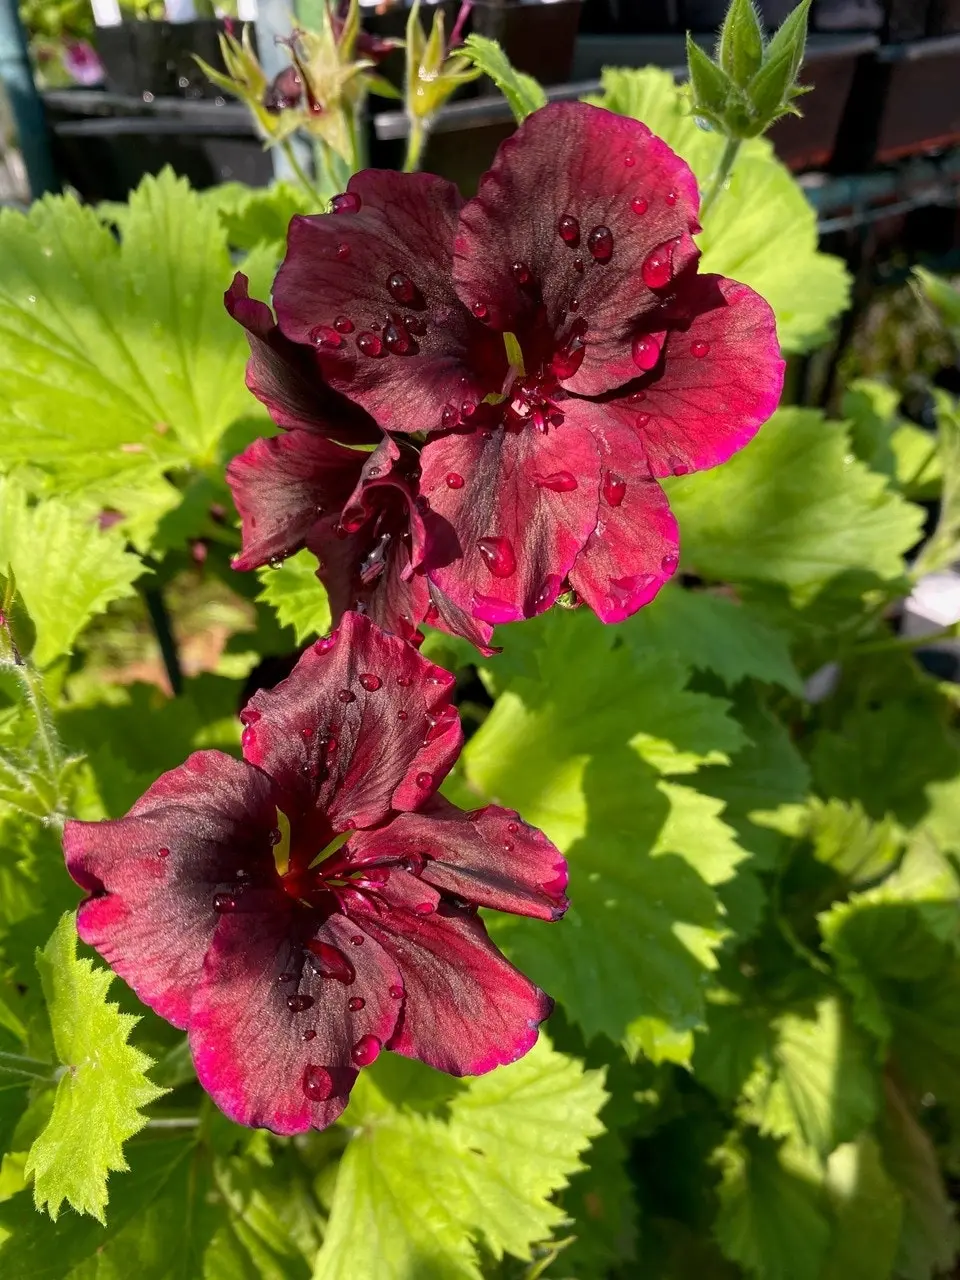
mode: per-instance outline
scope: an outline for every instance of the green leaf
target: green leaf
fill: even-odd
[[[879,1074],[870,1043],[855,1026],[836,995],[821,998],[810,1014],[786,1013],[773,1022],[772,1062],[761,1067],[745,1085],[745,1102],[740,1113],[757,1125],[762,1134],[799,1140],[824,1159],[841,1144],[857,1137],[872,1121],[878,1108]]]
[[[816,1170],[797,1151],[746,1131],[739,1141],[733,1139],[717,1153],[724,1174],[719,1189],[720,1208],[714,1232],[725,1256],[762,1280],[817,1280],[829,1246],[831,1231]]]
[[[331,615],[326,591],[316,577],[318,562],[316,556],[304,549],[277,566],[260,570],[257,575],[264,587],[256,599],[272,607],[281,626],[293,628],[296,644],[301,646],[309,637],[323,635],[330,629]]]
[[[262,244],[274,246],[282,253],[291,219],[297,215],[325,212],[310,201],[301,187],[285,181],[278,181],[265,188],[254,189],[244,188],[242,199],[220,208],[220,215],[230,245],[235,249],[250,251]]]
[[[142,546],[159,516],[177,500],[163,473],[192,462],[201,465],[218,464],[217,446],[229,425],[256,407],[242,380],[247,347],[243,329],[226,315],[222,298],[234,270],[216,206],[190,190],[186,182],[167,171],[144,180],[127,205],[119,207],[120,243],[94,212],[71,197],[44,197],[24,215],[8,208],[0,212],[0,323],[4,349],[0,362],[0,467],[35,466],[56,494],[115,508],[133,519],[145,499],[156,516],[137,525]],[[243,268],[259,275],[263,264],[257,258]]]
[[[903,555],[916,541],[922,522],[922,511],[888,490],[882,477],[870,472],[849,454],[846,431],[841,424],[829,422],[814,410],[780,409],[743,451],[717,470],[669,481],[670,501],[684,535],[684,563],[710,580],[777,582],[808,590],[850,569],[871,571],[887,579],[903,573]]]
[[[785,112],[781,109],[789,106],[792,98],[796,96],[795,80],[803,59],[806,41],[808,17],[811,0],[801,0],[779,28],[764,52],[763,64],[748,86],[748,95],[760,121],[767,122],[765,128]]]
[[[140,1109],[165,1092],[152,1084],[143,1072],[152,1064],[147,1056],[126,1042],[137,1020],[105,1000],[114,975],[77,956],[74,916],[65,914],[43,951],[37,951],[37,963],[48,1007],[56,1052],[65,1069],[58,1085],[51,1120],[29,1150],[25,1172],[34,1177],[34,1199],[38,1209],[46,1208],[55,1221],[64,1200],[80,1213],[87,1213],[104,1222],[108,1172],[128,1169],[122,1145],[147,1123]]]
[[[742,142],[727,188],[706,213],[699,242],[704,254],[699,269],[726,275],[751,286],[769,302],[776,315],[779,338],[786,352],[806,351],[823,341],[832,322],[849,304],[849,276],[841,260],[819,252],[816,214],[795,178],[775,156],[769,143],[758,138]],[[670,71],[649,67],[639,70],[605,68],[602,76],[603,94],[591,100],[611,110],[643,121],[691,165],[702,190],[718,167],[725,140],[719,133],[700,129]]]
[[[617,628],[605,627],[586,611],[555,613],[499,634],[505,653],[490,666],[491,680],[501,689],[493,710],[465,748],[459,801],[470,807],[484,797],[516,808],[566,851],[572,870],[572,907],[559,928],[544,928],[518,918],[496,917],[490,924],[517,964],[561,1000],[589,1037],[601,1032],[620,1040],[632,1025],[634,1038],[654,1033],[633,1023],[649,1017],[678,1034],[686,1034],[703,1012],[703,977],[721,937],[717,902],[708,885],[727,878],[742,855],[716,804],[689,788],[659,779],[658,774],[687,775],[705,762],[723,762],[745,739],[726,715],[726,702],[684,689],[686,672],[673,656],[657,651],[638,658],[620,644]]]
[[[855,885],[862,885],[878,878],[891,870],[902,849],[903,839],[895,824],[889,817],[878,823],[869,820],[858,800],[848,804],[833,797],[825,803],[814,797],[810,799],[808,835],[813,844],[813,856],[820,862],[831,867]]]
[[[725,108],[732,89],[731,81],[726,71],[715,63],[694,40],[691,34],[687,31],[686,48],[689,78],[693,96],[693,109],[700,113],[707,112],[715,117],[721,116]]]
[[[826,1163],[825,1189],[829,1197],[836,1225],[820,1280],[891,1280],[900,1238],[903,1214],[903,1197],[884,1167],[878,1144],[873,1135],[865,1134],[857,1142],[844,1144],[836,1149]]]
[[[562,1196],[562,1206],[574,1220],[569,1230],[575,1238],[562,1254],[565,1273],[578,1277],[596,1277],[610,1275],[613,1265],[636,1261],[638,1203],[637,1190],[628,1167],[629,1152],[618,1133],[609,1132],[600,1136],[591,1146],[587,1158],[587,1168],[573,1177],[569,1190]]]
[[[913,272],[922,295],[933,308],[948,329],[960,333],[960,292],[947,280],[918,265]]]
[[[140,559],[124,550],[124,541],[116,532],[102,532],[68,504],[51,499],[29,508],[23,489],[8,477],[0,477],[0,573],[11,572],[37,634],[32,659],[41,668],[71,649],[76,638],[88,621],[117,599],[133,594],[132,582],[145,570]]]
[[[565,1216],[550,1199],[582,1166],[579,1158],[593,1137],[603,1131],[597,1115],[605,1099],[601,1072],[585,1072],[579,1062],[554,1050],[542,1039],[522,1061],[472,1081],[450,1101],[447,1120],[394,1107],[375,1086],[376,1071],[359,1083],[344,1119],[355,1130],[340,1167],[324,1244],[318,1257],[313,1280],[351,1280],[362,1275],[381,1280],[481,1280],[477,1248],[480,1243],[498,1260],[506,1253],[529,1260],[531,1245],[550,1236]]]
[[[471,34],[457,52],[490,77],[505,96],[519,124],[529,115],[546,104],[547,99],[544,90],[534,78],[516,70],[509,61],[498,42],[477,34]]]
[[[763,57],[763,33],[757,12],[751,0],[731,0],[721,29],[718,47],[719,63],[738,86],[744,87],[760,67]]]
[[[802,683],[790,657],[786,636],[748,607],[716,594],[668,586],[647,606],[622,625],[622,635],[638,655],[650,649],[672,653],[696,669],[713,671],[731,687],[747,677],[779,685],[798,695],[802,692]]]

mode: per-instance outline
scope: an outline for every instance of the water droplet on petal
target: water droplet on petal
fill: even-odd
[[[534,604],[537,610],[542,611],[555,601],[562,585],[562,578],[556,574],[550,574],[545,580],[536,596]]]
[[[665,287],[670,283],[673,273],[673,256],[675,242],[671,241],[654,249],[646,258],[641,267],[641,275],[644,282],[650,289],[660,289]]]
[[[463,401],[460,407],[460,413],[463,418],[469,418],[475,412],[476,406],[472,401]]]
[[[393,272],[387,280],[387,288],[393,298],[402,304],[409,305],[415,301],[418,291],[412,280],[402,272]]]
[[[252,746],[255,739],[255,733],[252,727],[246,727],[241,734],[241,748],[246,749]]]
[[[618,507],[622,504],[626,491],[626,483],[623,478],[608,470],[604,477],[602,488],[603,495],[607,503],[612,507]]]
[[[646,335],[638,335],[632,341],[632,357],[636,366],[643,371],[649,371],[655,367],[660,357],[660,346],[652,336]]]
[[[403,998],[404,994],[404,988],[398,985],[394,984],[388,988],[388,993],[391,998],[398,1000]]]
[[[163,847],[158,850],[157,856],[162,859],[169,857],[170,851],[168,847]]]
[[[353,213],[358,212],[363,204],[361,198],[356,192],[345,192],[333,196],[331,202],[331,210],[334,214]]]
[[[507,829],[510,833],[515,834],[519,829],[519,825],[516,821],[512,821],[507,823]]]
[[[316,1038],[317,1033],[315,1029],[309,1028],[302,1032],[301,1040],[308,1042]]]
[[[350,246],[345,242],[341,242],[337,244],[336,253],[336,258],[341,261],[346,261],[350,256]]]
[[[644,215],[649,206],[647,199],[642,196],[635,196],[631,201],[631,209],[638,215]]]
[[[628,154],[624,159],[624,163],[626,167],[633,167],[636,163],[636,158],[632,154]]]
[[[277,981],[282,984],[296,981],[296,974],[289,972],[283,972],[278,976]]]
[[[486,304],[482,301],[478,300],[471,306],[472,314],[479,320],[485,320],[489,314],[489,310]]]
[[[364,941],[364,936],[361,934],[355,934],[350,936],[350,940],[351,944],[357,946],[362,945]]]
[[[578,257],[574,262],[574,267],[577,272],[582,273],[584,270],[584,263],[582,258]]]
[[[676,205],[678,199],[678,195],[675,191],[671,190],[666,194],[665,200],[668,206],[672,207]]]
[[[234,897],[225,893],[217,893],[213,899],[213,906],[216,911],[223,914],[233,912],[236,908],[236,901]]]
[[[594,228],[589,234],[587,241],[587,247],[595,261],[602,264],[608,262],[613,255],[614,241],[612,233],[608,227],[601,225]]]
[[[519,285],[525,285],[531,281],[531,274],[530,270],[525,263],[518,261],[512,264],[512,274]]]
[[[291,1012],[298,1013],[305,1011],[312,1007],[314,1003],[314,998],[304,993],[298,993],[288,997],[286,1003]]]
[[[566,346],[555,354],[551,362],[550,370],[558,379],[563,380],[573,377],[579,369],[585,356],[586,346],[583,340],[579,335],[575,335],[567,342]]]
[[[434,913],[436,909],[436,904],[433,902],[429,900],[419,903],[414,906],[414,910],[417,914],[426,915]]]
[[[399,687],[405,688],[410,687],[412,683],[412,678],[405,676],[398,676],[396,682]]]
[[[648,413],[639,413],[636,417],[634,424],[637,430],[642,431],[648,425],[651,420],[651,415]]]
[[[320,1102],[328,1100],[333,1092],[333,1082],[330,1073],[322,1067],[310,1064],[305,1068],[302,1081],[303,1092],[311,1101]]]
[[[315,346],[335,349],[343,346],[343,339],[334,327],[319,325],[312,329],[310,333],[310,340]]]
[[[691,467],[681,459],[676,457],[673,457],[668,460],[668,465],[673,475],[680,476],[687,474],[691,471]]]
[[[428,772],[421,772],[416,775],[415,782],[417,787],[423,790],[431,789],[434,785],[434,779],[432,774]]]
[[[316,967],[322,977],[332,979],[348,985],[355,980],[355,972],[352,965],[340,949],[327,943],[311,940],[306,945],[308,950],[314,958]]]
[[[396,323],[392,321],[385,326],[383,332],[384,342],[391,353],[402,356],[413,353],[415,349],[413,341],[402,322]]]
[[[334,327],[339,334],[347,334],[352,333],[355,327],[353,322],[346,315],[341,315],[336,318],[334,322]]]
[[[508,539],[497,536],[489,536],[478,540],[477,546],[487,568],[492,575],[499,578],[506,578],[512,576],[516,569],[516,557],[512,546]]]
[[[348,704],[354,702],[356,699],[356,695],[351,691],[347,689],[340,689],[337,694],[337,698],[341,703]]]
[[[461,489],[464,484],[464,480],[462,476],[455,472],[451,472],[446,475],[445,481],[448,487],[455,490]]]
[[[379,690],[383,684],[381,678],[372,673],[362,673],[359,677],[359,681],[363,688],[369,692],[373,692]]]
[[[369,331],[363,331],[356,339],[357,346],[361,353],[368,357],[374,358],[384,355],[383,341],[374,333]]]
[[[558,235],[568,246],[575,247],[580,243],[580,228],[578,220],[570,214],[563,214],[558,221]]]
[[[282,832],[277,828],[273,828],[268,835],[268,841],[271,846],[276,846],[282,841]]]
[[[703,358],[709,353],[710,347],[709,343],[703,340],[695,340],[691,345],[690,350],[692,355],[696,358]]]
[[[351,997],[348,1001],[348,1009],[352,1012],[360,1012],[365,1006],[365,1000],[361,997]]]
[[[401,868],[417,878],[421,876],[425,868],[426,863],[426,859],[425,855],[419,852],[412,852],[404,857],[400,863]]]
[[[447,403],[444,407],[441,413],[441,427],[448,428],[454,425],[458,422],[458,412],[455,405]]]
[[[544,476],[535,475],[535,484],[539,487],[548,489],[557,492],[569,492],[577,489],[578,485],[577,479],[571,472],[563,470]]]
[[[328,653],[335,645],[339,632],[335,630],[329,635],[321,638],[314,642],[313,648],[315,652],[322,655]]]
[[[381,1041],[373,1035],[364,1035],[352,1046],[351,1056],[355,1064],[362,1067],[373,1063],[381,1051]]]
[[[671,575],[676,570],[678,563],[678,557],[675,553],[664,556],[661,562],[661,568],[664,574]]]
[[[402,709],[397,712],[397,719],[402,722],[405,722],[408,718],[408,712]]]

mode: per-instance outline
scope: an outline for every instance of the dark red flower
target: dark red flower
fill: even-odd
[[[153,784],[124,819],[66,824],[64,843],[69,873],[91,896],[79,907],[78,931],[159,1015],[187,1031],[200,1082],[231,1119],[288,1134],[328,1125],[341,1113],[360,1067],[372,1062],[383,1046],[456,1075],[481,1073],[522,1056],[532,1045],[551,1002],[496,950],[475,912],[479,905],[553,921],[565,911],[566,864],[546,837],[497,805],[465,814],[435,793],[461,749],[459,717],[450,700],[452,677],[360,615],[348,612],[339,631],[307,651],[287,681],[255,695],[242,713],[244,760],[201,750]]]
[[[569,585],[606,621],[620,620],[651,599],[679,562],[677,529],[658,479],[716,465],[745,444],[778,404],[783,372],[771,309],[756,293],[723,277],[697,275],[698,192],[689,168],[642,124],[590,106],[559,102],[536,112],[502,145],[475,198],[463,204],[453,184],[431,175],[368,171],[356,175],[328,215],[294,218],[273,294],[279,328],[292,343],[315,348],[325,379],[394,434],[427,433],[420,457],[425,542],[421,567],[455,607],[488,624],[531,616],[548,608]]]

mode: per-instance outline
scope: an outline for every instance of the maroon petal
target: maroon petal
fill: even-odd
[[[564,385],[579,394],[600,394],[630,378],[630,338],[639,317],[655,312],[674,281],[698,256],[690,235],[697,231],[698,192],[690,168],[643,124],[592,106],[568,102],[551,104],[530,116],[500,148],[490,171],[481,180],[478,195],[461,209],[453,269],[458,295],[468,307],[484,306],[491,326],[523,335],[534,325],[541,300],[550,330],[558,337],[574,317],[586,327],[584,361]]]
[[[594,425],[595,436],[602,458],[601,495],[596,525],[569,573],[569,583],[604,622],[620,622],[652,599],[677,568],[679,539],[677,524],[660,484],[647,473],[642,444],[637,435],[606,415],[607,406],[584,400],[565,402],[569,421]]]
[[[429,541],[425,566],[432,582],[459,607],[486,622],[495,624],[534,616],[553,605],[565,577],[597,521],[600,458],[590,431],[569,420],[543,434],[533,429],[456,432],[428,440],[422,451],[421,490],[431,505],[427,521]]]
[[[401,638],[384,633],[365,616],[347,612],[338,630],[312,647],[301,658],[291,675],[272,690],[259,690],[244,709],[243,755],[278,781],[291,797],[288,813],[313,807],[326,813],[335,831],[376,825],[391,811],[421,808],[444,779],[463,743],[458,715],[448,713],[453,676],[425,660]]]
[[[649,375],[603,403],[627,429],[640,437],[649,472],[658,477],[716,467],[745,445],[776,409],[782,390],[784,367],[777,340],[774,315],[768,304],[748,287],[718,276],[702,276],[693,281],[680,301],[688,306],[692,317],[686,326],[667,330],[660,365]]]
[[[292,904],[288,910],[227,916],[221,920],[190,1008],[189,1040],[200,1082],[227,1116],[241,1124],[264,1127],[285,1135],[326,1127],[342,1113],[360,1066],[373,1059],[367,1055],[390,1039],[398,1020],[402,980],[393,959],[370,937],[364,937],[346,916],[334,914],[313,931],[296,919]],[[303,948],[311,940],[339,952],[351,981],[322,976]]]
[[[475,618],[457,605],[437,587],[435,583],[429,582],[430,604],[424,619],[432,625],[449,633],[463,637],[475,646],[483,655],[488,657],[500,652],[499,648],[490,645],[494,627],[489,623]]]
[[[363,931],[393,957],[401,973],[405,995],[396,1031],[385,1047],[456,1076],[481,1074],[522,1057],[536,1042],[539,1024],[552,1012],[552,1000],[518,972],[491,942],[482,923],[471,913],[449,904],[409,874],[392,872],[381,893],[391,910],[377,912],[374,906],[359,901],[350,908],[352,917],[362,923]]]
[[[277,820],[271,780],[251,766],[214,750],[192,754],[184,764],[158,778],[123,819],[94,823],[68,821],[63,834],[68,871],[91,896],[78,910],[78,932],[84,941],[93,946],[148,1006],[178,1027],[187,1026],[190,997],[200,978],[204,957],[222,915],[218,911],[228,910],[240,882],[253,885],[276,876],[269,835]]]
[[[251,353],[246,370],[246,386],[267,408],[274,422],[282,428],[315,431],[349,443],[374,442],[380,434],[375,424],[360,408],[333,390],[324,382],[318,357],[312,348],[290,341],[279,331],[268,305],[248,296],[248,279],[238,272],[223,298],[229,314],[246,329]]]
[[[569,905],[564,896],[568,875],[563,857],[542,832],[523,823],[516,813],[494,805],[465,813],[438,795],[420,812],[400,815],[379,829],[358,834],[349,844],[357,865],[401,857],[424,882],[476,905],[547,920],[557,920]]]
[[[338,521],[342,507],[354,489],[368,454],[339,445],[313,432],[296,429],[282,436],[257,440],[227,465],[226,477],[242,522],[242,552],[231,562],[235,569],[248,570],[291,555],[303,546],[325,512],[332,512],[334,521]]]
[[[297,343],[322,342],[320,352],[328,381],[370,412],[382,427],[401,433],[439,428],[445,405],[478,404],[490,391],[499,391],[508,365],[502,339],[473,318],[456,296],[451,277],[452,246],[460,198],[453,184],[432,175],[369,170],[352,177],[348,189],[354,211],[294,218],[289,229],[287,253],[274,285],[274,301],[282,333]],[[337,331],[337,321],[353,326],[347,335]]]

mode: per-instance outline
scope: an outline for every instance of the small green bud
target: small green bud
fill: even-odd
[[[760,68],[763,56],[763,30],[752,0],[731,0],[721,31],[717,51],[719,65],[738,87],[745,87]]]
[[[686,42],[692,102],[695,113],[711,121],[722,116],[734,88],[727,73],[709,58],[688,32]]]

